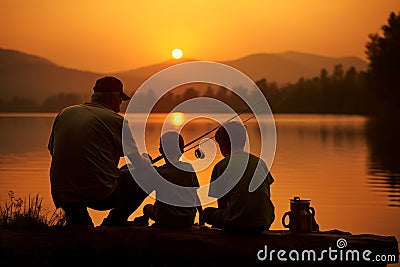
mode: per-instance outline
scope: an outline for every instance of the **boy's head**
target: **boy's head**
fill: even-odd
[[[221,152],[223,156],[228,156],[233,151],[243,150],[245,145],[246,139],[246,130],[243,124],[237,121],[228,122],[223,124],[217,131],[215,135],[215,138],[220,148]]]
[[[177,161],[181,156],[184,150],[184,139],[178,132],[170,131],[163,134],[160,139],[159,152],[164,156],[166,156],[165,160],[168,161]]]

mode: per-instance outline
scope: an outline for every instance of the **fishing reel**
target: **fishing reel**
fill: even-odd
[[[195,151],[195,157],[198,159],[204,159],[205,157],[205,153],[199,148],[198,147]]]

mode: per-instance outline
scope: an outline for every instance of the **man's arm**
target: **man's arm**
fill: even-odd
[[[133,167],[138,168],[146,167],[151,166],[151,161],[148,156],[147,154],[142,154],[141,156],[137,147],[136,143],[130,130],[129,124],[127,120],[124,120],[123,122],[121,140],[121,156],[123,156],[124,155],[123,150],[124,148],[127,155],[127,156]]]

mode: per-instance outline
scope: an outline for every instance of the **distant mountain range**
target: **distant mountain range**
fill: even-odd
[[[15,98],[27,98],[41,103],[45,98],[62,93],[74,93],[86,96],[90,96],[95,80],[104,75],[114,75],[120,78],[131,94],[148,78],[164,68],[186,61],[194,61],[194,59],[176,60],[170,60],[162,63],[116,73],[99,73],[68,68],[56,64],[44,58],[12,50],[0,49],[0,100],[5,101]],[[330,73],[335,65],[342,64],[345,71],[353,65],[358,71],[365,71],[368,64],[360,58],[354,57],[345,57],[335,58],[289,51],[291,52],[277,53],[255,54],[234,60],[219,62],[238,69],[255,81],[265,78],[270,82],[274,81],[280,84],[288,82],[296,82],[300,77],[309,78],[317,76],[324,67]]]

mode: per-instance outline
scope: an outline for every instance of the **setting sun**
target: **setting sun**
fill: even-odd
[[[177,126],[177,127],[182,125],[185,121],[185,117],[183,113],[177,112],[175,112],[171,114],[169,120],[172,125]]]
[[[173,50],[172,53],[172,57],[175,59],[181,59],[183,55],[183,51],[181,49],[177,48]]]

